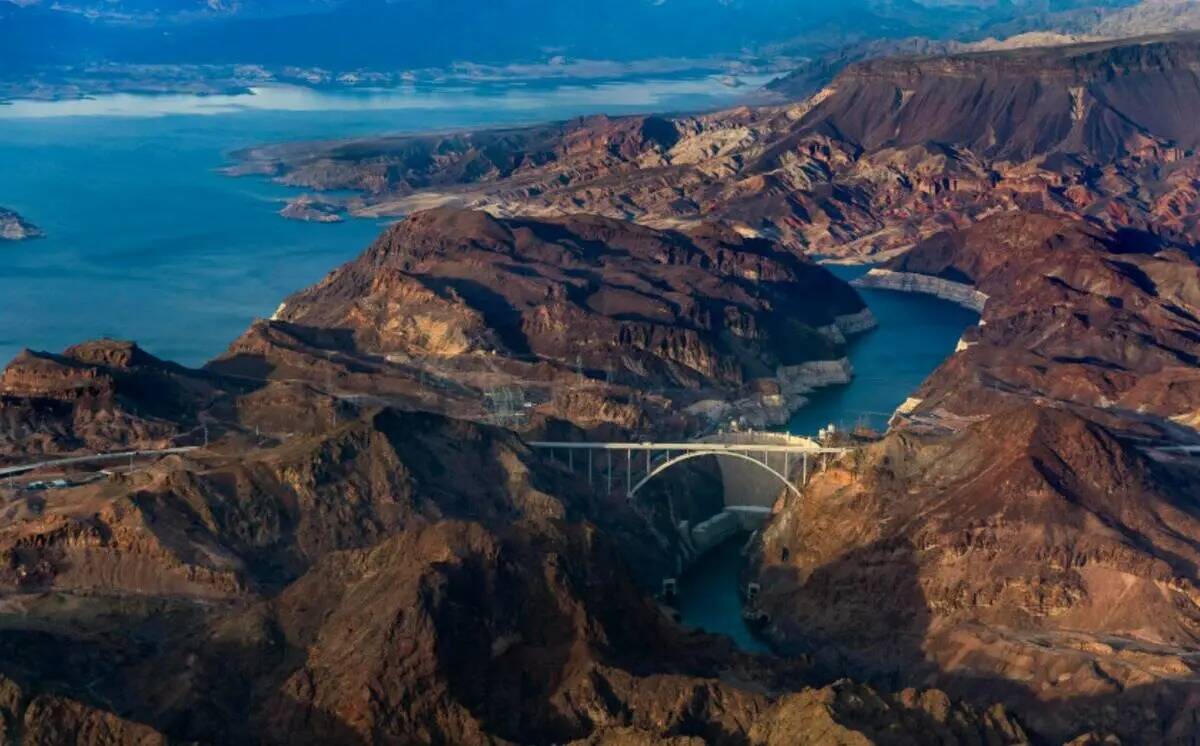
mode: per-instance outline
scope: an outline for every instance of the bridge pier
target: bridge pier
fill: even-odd
[[[627,449],[627,485],[626,494],[629,499],[633,499],[632,474],[632,449]]]

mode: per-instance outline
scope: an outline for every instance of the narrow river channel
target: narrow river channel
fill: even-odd
[[[883,431],[892,412],[952,353],[963,331],[978,320],[976,314],[951,303],[930,296],[860,288],[860,293],[879,321],[878,328],[850,340],[848,352],[856,374],[850,384],[815,391],[809,404],[794,415],[787,429],[794,434],[811,435],[831,423],[844,430],[862,424]],[[685,624],[730,636],[741,648],[754,652],[767,652],[767,647],[750,632],[742,617],[738,581],[744,562],[740,552],[747,536],[733,538],[698,561],[680,578],[680,614]],[[832,272],[848,282],[866,273],[868,267],[828,266]]]

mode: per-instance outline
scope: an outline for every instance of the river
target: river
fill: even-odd
[[[952,353],[963,331],[978,320],[978,315],[954,304],[930,296],[871,289],[858,290],[879,321],[878,328],[851,339],[847,351],[856,372],[850,384],[818,390],[792,418],[787,429],[797,435],[812,435],[830,423],[844,429],[860,424],[883,431],[892,412]],[[735,537],[702,558],[680,578],[680,613],[685,624],[729,636],[742,648],[752,652],[768,652],[768,647],[753,634],[742,619],[739,577],[746,563],[740,551],[748,536]],[[868,267],[829,265],[831,272],[848,281],[865,274]]]

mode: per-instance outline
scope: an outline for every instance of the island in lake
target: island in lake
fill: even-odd
[[[4,240],[17,241],[39,237],[43,235],[42,231],[34,225],[26,220],[16,212],[0,207],[0,239]]]

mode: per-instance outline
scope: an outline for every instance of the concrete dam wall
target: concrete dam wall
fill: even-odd
[[[770,510],[778,496],[786,487],[776,476],[759,465],[737,457],[718,457],[724,488],[726,506],[747,506]],[[792,445],[816,448],[820,445],[811,439],[784,433],[744,432],[714,434],[703,439],[706,443]],[[781,475],[789,479],[793,473],[799,479],[802,467],[803,455],[778,453],[746,454],[764,462]],[[809,455],[811,469],[816,456]]]

